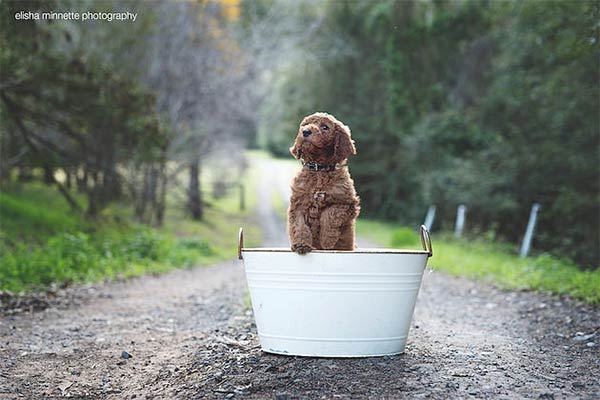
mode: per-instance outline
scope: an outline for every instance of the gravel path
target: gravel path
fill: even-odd
[[[257,190],[258,190],[257,213],[262,225],[263,241],[263,247],[287,247],[289,244],[287,237],[285,223],[274,211],[271,202],[273,193],[278,194],[284,199],[289,199],[291,195],[291,191],[289,183],[297,168],[293,164],[266,159],[259,158],[255,160],[257,168],[262,178],[259,182]]]
[[[207,344],[197,354],[190,371],[199,381],[189,378],[186,391],[199,398],[301,399],[362,399],[467,398],[600,399],[600,353],[598,349],[600,316],[598,310],[552,297],[528,293],[504,292],[466,280],[450,278],[435,272],[425,276],[405,353],[399,356],[359,359],[323,359],[279,356],[262,353],[259,348],[251,316],[230,320],[222,330],[229,341]]]
[[[368,398],[384,399],[409,398],[480,398],[589,399],[600,398],[600,310],[567,299],[526,292],[505,292],[483,284],[449,277],[438,272],[426,273],[419,297],[406,351],[402,356],[360,359],[317,359],[269,355],[260,351],[251,312],[244,308],[245,282],[240,262],[232,261],[217,265],[177,271],[158,277],[148,276],[123,282],[77,288],[72,302],[40,312],[17,314],[0,318],[0,398],[44,398],[64,396],[95,399],[152,398],[345,399]],[[268,209],[270,194],[258,201],[265,204],[261,218],[276,235],[265,238],[274,245],[283,225]]]

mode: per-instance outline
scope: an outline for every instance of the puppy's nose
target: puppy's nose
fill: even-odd
[[[312,133],[311,130],[307,129],[304,129],[302,132],[304,137],[306,137],[310,135]]]

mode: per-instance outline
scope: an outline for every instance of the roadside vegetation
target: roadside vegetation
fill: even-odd
[[[533,290],[561,295],[567,295],[595,305],[600,305],[600,269],[584,270],[572,262],[546,253],[524,258],[519,257],[514,246],[510,244],[493,242],[488,238],[469,238],[457,239],[447,233],[434,233],[432,242],[434,255],[429,261],[434,270],[439,270],[452,275],[483,281],[504,289],[523,290]],[[421,248],[419,236],[413,229],[391,223],[367,220],[359,220],[357,226],[357,235],[380,245],[396,248]]]
[[[230,190],[217,200],[207,199],[204,220],[195,222],[182,207],[178,207],[175,199],[167,198],[167,217],[162,227],[153,227],[134,222],[129,207],[116,203],[106,209],[100,217],[92,220],[72,211],[66,201],[55,189],[38,182],[4,186],[0,195],[0,290],[17,293],[27,291],[43,290],[53,284],[59,285],[78,284],[85,282],[133,277],[148,273],[162,273],[173,269],[209,264],[234,257],[237,246],[236,240],[238,226],[242,225],[251,233],[247,236],[256,244],[260,242],[260,233],[252,213],[256,203],[256,197],[253,189],[254,173],[249,170],[246,175],[245,210],[240,210],[239,190]]]

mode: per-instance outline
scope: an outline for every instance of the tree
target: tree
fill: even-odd
[[[305,11],[305,17],[324,21],[302,44],[304,57],[285,66],[269,88],[273,95],[265,104],[282,104],[275,115],[284,129],[270,135],[267,145],[284,155],[301,117],[316,110],[332,112],[351,127],[359,154],[349,162],[362,203],[362,214],[417,226],[429,204],[438,205],[438,228],[449,228],[453,223],[457,204],[466,203],[469,207],[469,225],[474,232],[491,231],[496,237],[515,242],[520,241],[532,202],[543,203],[534,247],[577,260],[581,265],[599,266],[598,229],[599,212],[598,119],[597,3],[590,1],[567,2],[555,1],[493,2],[387,1],[336,1]]]
[[[94,217],[112,200],[119,196],[123,180],[118,168],[119,164],[131,159],[133,154],[140,155],[149,154],[156,145],[160,148],[161,132],[152,129],[154,116],[148,109],[153,97],[129,78],[106,68],[96,60],[90,60],[75,52],[57,51],[60,45],[68,47],[73,37],[59,25],[52,25],[42,21],[16,21],[12,16],[23,5],[4,1],[1,6],[3,23],[6,28],[2,30],[0,104],[7,123],[2,132],[2,143],[10,143],[8,148],[14,150],[27,148],[23,153],[30,155],[26,162],[33,167],[40,166],[44,168],[46,180],[53,183],[65,197],[74,210],[83,208],[71,195],[63,183],[55,179],[53,170],[60,167],[67,171],[79,169],[92,178],[93,185],[84,184],[88,200],[87,214]],[[25,3],[33,12],[44,10],[53,4],[43,3]]]

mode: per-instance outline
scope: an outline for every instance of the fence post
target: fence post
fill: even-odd
[[[430,205],[427,212],[424,224],[429,232],[434,221],[436,210],[436,206],[434,205]]]
[[[462,235],[463,230],[465,221],[467,208],[465,205],[462,204],[458,206],[455,224],[455,229],[454,236],[457,237],[461,237]]]
[[[534,203],[531,208],[529,220],[523,240],[522,245],[520,251],[520,257],[526,257],[530,249],[537,218],[537,214],[540,208],[540,203]]]

